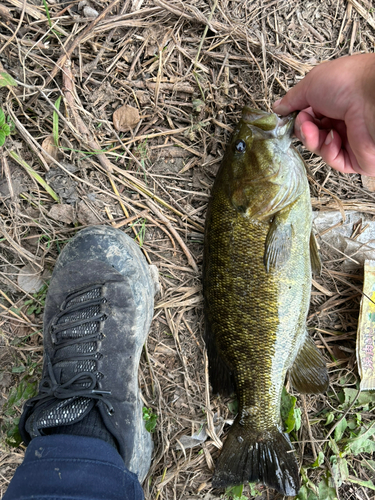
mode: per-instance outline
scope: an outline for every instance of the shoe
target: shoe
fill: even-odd
[[[34,437],[53,433],[63,426],[84,425],[85,418],[93,410],[100,413],[100,420],[114,441],[126,467],[143,481],[149,469],[152,450],[152,439],[144,426],[138,380],[138,369],[141,352],[148,333],[153,314],[155,286],[150,269],[138,245],[120,230],[111,227],[93,226],[81,231],[67,244],[58,258],[51,280],[46,300],[44,319],[44,365],[38,395],[26,402],[19,425],[22,438],[27,445]]]

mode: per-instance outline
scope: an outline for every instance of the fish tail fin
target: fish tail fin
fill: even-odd
[[[300,481],[299,468],[289,436],[276,426],[266,431],[260,432],[246,432],[243,426],[236,420],[232,427],[224,444],[222,452],[217,462],[212,484],[216,487],[225,487],[243,484],[245,482],[261,482],[285,495],[292,496],[297,495],[300,488]]]

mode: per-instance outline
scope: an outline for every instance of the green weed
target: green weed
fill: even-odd
[[[329,441],[320,452],[315,462],[310,466],[306,466],[301,469],[303,484],[298,495],[298,500],[337,500],[336,490],[344,483],[354,483],[375,491],[375,485],[371,480],[365,481],[350,475],[351,459],[363,453],[372,454],[375,450],[375,443],[373,437],[375,433],[375,421],[368,425],[363,424],[361,413],[374,411],[375,407],[375,393],[371,391],[358,393],[358,389],[346,387],[337,394],[340,403],[335,411],[328,412],[324,415],[326,419],[325,426],[334,425]],[[324,466],[326,460],[330,465],[330,471],[326,471],[324,477],[318,485],[314,485],[307,477],[307,470]]]
[[[227,487],[224,494],[220,497],[224,500],[248,500],[248,497],[247,497],[243,495],[242,496],[244,484],[236,486],[228,487]]]
[[[7,402],[3,405],[3,417],[1,427],[2,433],[5,438],[4,440],[6,444],[13,447],[17,447],[22,441],[18,428],[19,418],[15,416],[18,415],[21,407],[26,400],[36,395],[38,385],[37,381],[29,381],[24,378],[17,387],[13,387],[10,391]]]
[[[59,116],[57,112],[58,111],[59,111],[61,99],[61,96],[59,96],[54,105],[57,111],[53,111],[53,136],[54,142],[56,147],[58,147],[59,137],[59,125],[58,127],[59,121]]]
[[[0,71],[0,87],[9,86],[17,86],[17,83],[8,73]]]
[[[4,113],[2,109],[0,107],[0,148],[4,145],[7,135],[8,137],[11,133],[11,127],[6,122],[6,118]]]
[[[25,301],[23,305],[28,307],[26,311],[27,316],[28,315],[34,314],[36,315],[40,314],[43,310],[45,305],[46,296],[48,288],[48,284],[44,285],[43,285],[41,289],[37,292],[31,295],[35,298],[33,299],[29,299]]]
[[[152,410],[145,407],[143,407],[143,419],[145,422],[145,427],[148,432],[152,432],[156,429],[158,415],[153,413]]]
[[[137,220],[132,224],[130,224],[130,227],[132,227],[140,224],[142,226],[136,235],[137,240],[138,238],[139,246],[142,247],[144,242],[146,231],[146,219],[139,219],[141,220]]]

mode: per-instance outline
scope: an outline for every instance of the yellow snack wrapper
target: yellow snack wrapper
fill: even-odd
[[[360,386],[360,390],[375,390],[375,260],[366,260],[364,267],[364,277],[363,294],[361,302],[357,334],[356,353],[359,374],[361,379]]]

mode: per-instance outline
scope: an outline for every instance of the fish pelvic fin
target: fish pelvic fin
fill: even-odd
[[[300,393],[308,393],[313,394],[322,393],[327,390],[329,383],[329,378],[325,360],[311,338],[306,331],[306,338],[299,351],[290,372],[290,378],[293,385]]]
[[[212,484],[214,488],[233,486],[242,484],[247,481],[252,482],[261,482],[287,496],[296,496],[301,486],[300,482],[299,467],[288,434],[283,432],[279,426],[262,432],[247,431],[236,420],[232,427],[224,444],[222,452],[217,462]]]

